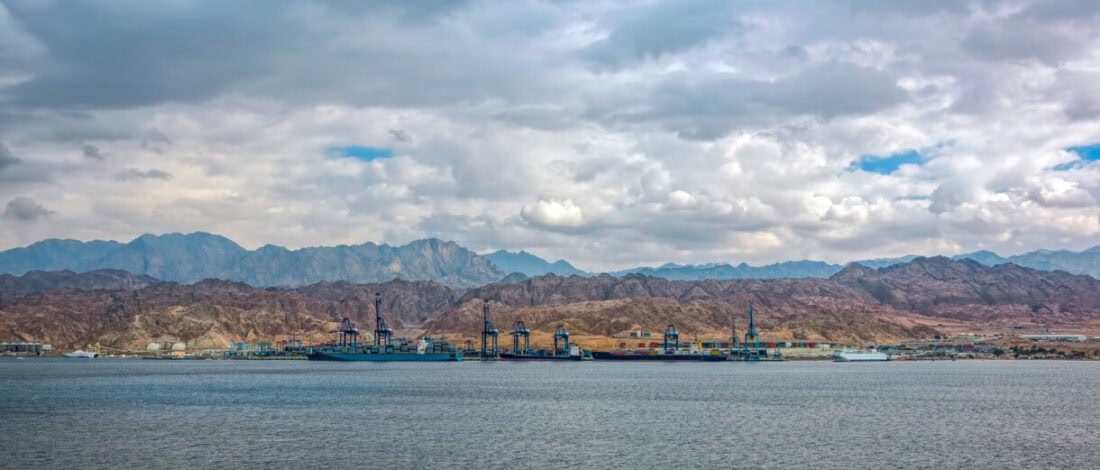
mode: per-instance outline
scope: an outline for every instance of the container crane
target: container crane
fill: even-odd
[[[498,355],[498,338],[499,332],[492,324],[489,317],[490,313],[490,306],[487,299],[483,305],[484,326],[481,336],[481,351],[480,355],[481,359],[494,358]],[[488,346],[488,342],[491,338],[491,350]]]
[[[513,346],[512,350],[514,354],[525,355],[529,349],[529,345],[530,331],[522,320],[517,320],[514,324],[513,332],[511,333],[513,336]],[[520,339],[521,335],[523,339],[523,346],[521,350],[520,346]]]
[[[334,333],[338,334],[338,341],[340,346],[344,348],[351,348],[357,346],[357,342],[359,331],[346,316],[341,322],[340,326]]]
[[[554,336],[554,355],[558,355],[559,353],[567,355],[569,354],[569,334],[563,326],[558,326],[555,331]],[[563,342],[559,349],[559,338]]]
[[[750,303],[749,316],[749,325],[742,344],[743,351],[742,358],[744,360],[760,360],[761,356],[759,346],[760,346],[758,333],[757,333],[755,325],[753,304]]]
[[[663,349],[667,351],[669,350],[669,346],[670,340],[674,342],[675,349],[679,349],[679,334],[674,325],[675,324],[669,324],[664,334],[664,340]]]
[[[759,339],[754,320],[754,311],[753,306],[750,302],[749,317],[749,324],[748,329],[745,335],[744,342],[747,344],[751,342],[756,346],[758,346]]]
[[[393,331],[386,323],[382,317],[381,312],[382,301],[380,293],[375,293],[376,327],[374,333],[374,345],[389,345],[392,338]]]

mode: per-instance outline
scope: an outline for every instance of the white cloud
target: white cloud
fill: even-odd
[[[669,205],[673,208],[678,209],[687,209],[692,207],[696,203],[696,199],[690,194],[681,190],[676,190],[669,193],[667,197]]]
[[[534,203],[526,205],[521,209],[521,214],[525,220],[537,225],[550,228],[567,227],[579,227],[584,221],[584,217],[580,207],[576,206],[572,200],[555,200],[540,200]]]
[[[202,230],[221,233],[251,248],[270,243],[294,247],[371,241],[395,244],[433,235],[476,249],[528,249],[596,271],[667,262],[772,262],[809,257],[837,262],[859,258],[994,249],[1010,254],[1037,248],[1085,248],[1099,243],[1100,164],[1082,162],[1066,148],[1100,142],[1100,34],[1095,27],[1100,11],[1094,2],[935,3],[839,2],[739,4],[664,1],[563,3],[533,0],[507,3],[457,2],[438,8],[399,4],[267,4],[260,14],[241,5],[182,4],[168,9],[126,4],[0,5],[0,202],[24,197],[52,214],[0,233],[0,250],[48,237],[129,239],[141,233]],[[913,150],[924,159],[884,176],[853,167],[863,155],[885,156]],[[349,145],[391,149],[394,157],[367,162],[330,156],[325,149]],[[163,68],[166,53],[178,67]]]

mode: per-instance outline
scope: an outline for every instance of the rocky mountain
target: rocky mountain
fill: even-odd
[[[1100,245],[1080,252],[1064,250],[1037,250],[1018,255],[1004,257],[986,250],[952,256],[953,260],[972,260],[987,266],[994,266],[1007,263],[1012,263],[1022,267],[1050,271],[1059,270],[1074,274],[1086,274],[1100,279]],[[919,257],[914,255],[908,255],[902,257],[857,261],[857,263],[874,268],[880,268],[909,262]]]
[[[522,273],[528,277],[540,276],[546,274],[554,274],[562,276],[577,275],[587,275],[589,274],[576,268],[563,259],[552,263],[525,251],[514,253],[503,250],[499,250],[482,256],[497,266],[509,271]]]
[[[134,290],[44,291],[8,300],[0,305],[0,338],[7,340],[32,340],[48,342],[65,350],[97,343],[117,349],[143,348],[151,341],[166,339],[186,342],[197,347],[223,348],[234,342],[272,342],[293,337],[316,341],[328,340],[334,324],[347,316],[367,331],[372,330],[374,318],[374,293],[383,293],[383,317],[391,327],[403,329],[414,328],[429,315],[449,308],[458,296],[448,287],[428,281],[395,281],[379,284],[322,283],[294,289],[282,288],[258,289],[239,282],[206,280],[190,285],[165,282]]]
[[[990,267],[969,259],[953,260],[943,257],[921,258],[907,263],[876,269],[853,264],[829,279],[834,282],[864,291],[880,303],[899,309],[932,316],[972,321],[1011,323],[1054,324],[1077,323],[1100,319],[1100,281],[1088,275],[1074,275],[1061,271],[1044,271],[1021,267],[1011,263]]]
[[[1036,270],[1009,264],[988,267],[973,261],[934,257],[878,269],[852,264],[830,278],[705,280],[672,280],[636,274],[617,277],[604,274],[592,277],[547,275],[506,283],[494,283],[463,291],[428,281],[393,281],[375,284],[324,282],[296,288],[254,288],[239,282],[207,280],[190,285],[164,282],[133,290],[48,290],[0,300],[0,340],[45,340],[65,349],[97,342],[114,347],[141,347],[149,341],[168,337],[206,347],[222,347],[234,341],[273,341],[293,336],[322,341],[340,318],[351,318],[366,332],[373,326],[374,293],[382,293],[384,319],[402,335],[440,334],[458,338],[476,338],[481,329],[481,304],[491,302],[494,323],[506,336],[513,322],[522,318],[538,337],[547,337],[557,325],[565,325],[575,337],[604,342],[638,328],[659,334],[671,321],[685,337],[726,338],[733,321],[743,334],[750,304],[757,313],[758,326],[765,338],[839,341],[854,344],[932,337],[950,325],[970,331],[990,328],[1004,330],[1016,325],[1100,328],[1100,281],[1088,276]]]
[[[43,271],[31,271],[21,276],[15,276],[8,274],[0,274],[0,295],[21,296],[47,290],[94,290],[98,289],[115,290],[135,290],[155,284],[161,281],[152,277],[143,275],[135,275],[119,270],[101,269],[78,274],[68,270],[47,272]]]
[[[536,326],[543,320],[571,324],[590,334],[615,335],[637,326],[654,331],[662,330],[665,321],[673,320],[683,333],[698,327],[697,316],[677,314],[688,310],[687,305],[707,305],[708,311],[723,312],[743,321],[749,303],[753,303],[760,314],[761,328],[793,338],[866,340],[920,336],[946,320],[968,322],[975,326],[1100,324],[1100,282],[1090,276],[1035,270],[1010,264],[988,267],[971,260],[919,257],[908,263],[877,269],[853,263],[829,279],[708,280],[678,281],[634,274],[618,278],[606,275],[587,278],[548,275],[516,283],[489,285],[467,291],[458,301],[461,306],[477,304],[480,298],[493,301],[505,319],[534,319]],[[477,308],[465,307],[443,315],[428,326],[431,331],[457,330],[462,331],[479,328]],[[661,312],[664,316],[649,317],[621,314],[629,310]],[[728,323],[714,318],[705,322],[712,334]]]
[[[405,329],[414,328],[437,313],[449,309],[459,299],[460,291],[429,281],[415,281],[395,280],[379,284],[353,284],[341,281],[336,283],[324,282],[307,286],[289,289],[305,298],[310,303],[312,311],[323,312],[326,317],[332,319],[351,318],[364,329],[372,329],[375,316],[374,295],[379,293],[383,301],[382,308],[383,316],[392,327]]]
[[[413,280],[430,280],[457,287],[471,287],[503,279],[508,273],[480,256],[453,243],[434,239],[420,240],[398,247],[368,243],[362,245],[306,248],[295,250],[269,245],[253,250],[246,250],[227,238],[202,232],[189,234],[144,235],[128,243],[98,241],[46,240],[25,247],[0,252],[0,273],[20,275],[33,270],[68,270],[80,272],[102,269],[115,269],[181,283],[191,283],[210,278],[240,281],[256,286],[304,285],[324,281],[381,282],[397,278]]]
[[[679,281],[634,274],[616,278],[607,274],[590,278],[548,275],[513,284],[495,284],[467,291],[458,301],[459,307],[428,323],[425,328],[432,333],[456,332],[475,337],[481,328],[481,303],[485,300],[492,302],[495,327],[506,333],[517,319],[534,331],[548,332],[563,324],[573,335],[602,337],[621,336],[632,330],[644,329],[658,334],[673,322],[684,337],[724,338],[730,336],[731,322],[737,322],[744,333],[749,305],[754,304],[759,328],[772,338],[845,341],[857,343],[934,336],[936,330],[925,325],[905,324],[890,319],[900,313],[877,302],[865,292],[823,279],[733,280]]]

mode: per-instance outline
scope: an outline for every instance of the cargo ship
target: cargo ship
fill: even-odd
[[[443,339],[423,338],[418,343],[391,345],[330,345],[311,348],[306,356],[308,360],[331,361],[411,362],[450,361],[463,361],[464,353],[460,351],[451,343]]]
[[[664,350],[653,348],[638,348],[634,349],[617,349],[609,351],[596,351],[592,353],[595,360],[608,360],[653,361],[726,361],[730,358],[717,349],[707,352],[695,350],[670,349]]]
[[[577,345],[571,345],[568,352],[562,350],[556,351],[538,350],[516,351],[505,351],[499,354],[499,360],[518,361],[580,361],[593,360],[592,352],[587,350],[581,350]]]
[[[338,336],[335,342],[319,346],[305,348],[307,360],[330,361],[410,362],[451,361],[462,361],[465,354],[444,338],[423,338],[417,343],[392,339],[393,331],[381,316],[382,304],[381,293],[375,293],[376,326],[374,332],[374,344],[369,345],[358,343],[359,331],[347,316],[342,320],[338,329],[331,332]]]
[[[834,352],[834,362],[856,362],[879,361],[890,361],[891,357],[885,353],[881,352],[873,348],[869,350],[845,350]]]

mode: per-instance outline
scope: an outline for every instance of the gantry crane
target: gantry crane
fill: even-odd
[[[483,305],[483,313],[484,325],[481,337],[481,350],[480,357],[484,359],[497,357],[498,353],[498,338],[499,332],[492,324],[489,317],[490,313],[490,305],[488,299]],[[488,347],[488,342],[491,338],[491,348]]]
[[[513,354],[526,355],[529,348],[530,331],[522,320],[517,320],[514,324],[513,332],[511,333],[513,336],[513,346],[512,350]],[[522,350],[520,347],[520,337],[523,337]]]

